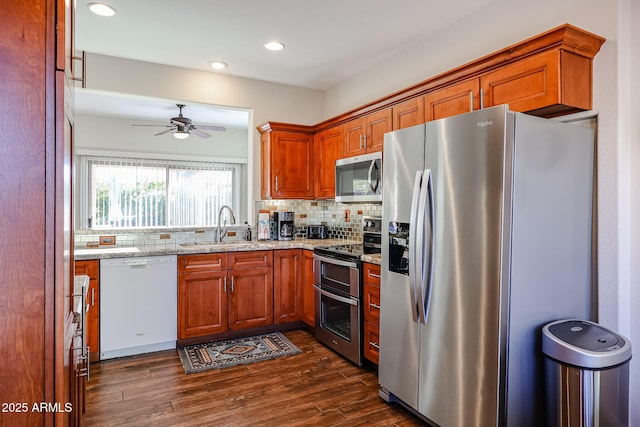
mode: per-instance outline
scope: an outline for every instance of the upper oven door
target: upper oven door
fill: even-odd
[[[321,256],[314,253],[314,270],[315,282],[321,289],[334,292],[344,296],[348,296],[358,298],[360,297],[360,274],[359,267],[357,263]]]
[[[336,189],[335,200],[338,202],[365,202],[382,203],[382,152],[377,152],[364,155],[336,160]]]

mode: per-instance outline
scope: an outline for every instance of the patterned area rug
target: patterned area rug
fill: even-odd
[[[256,336],[187,346],[183,348],[179,348],[178,352],[186,374],[200,372],[212,369],[216,369],[270,359],[283,356],[301,353],[301,351],[284,336],[279,332]]]

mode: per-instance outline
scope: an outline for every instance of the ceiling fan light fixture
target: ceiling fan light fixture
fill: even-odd
[[[112,16],[116,14],[116,9],[111,6],[107,4],[103,3],[90,3],[87,5],[90,11],[97,15],[102,16],[108,17]]]
[[[221,70],[228,67],[228,64],[224,62],[220,61],[213,61],[211,62],[210,63],[211,67],[217,70]]]
[[[269,41],[264,44],[265,48],[272,51],[279,51],[283,49],[284,49],[285,45],[283,43],[276,41]]]
[[[187,139],[189,136],[189,132],[185,131],[176,130],[173,134],[174,138],[181,140]]]

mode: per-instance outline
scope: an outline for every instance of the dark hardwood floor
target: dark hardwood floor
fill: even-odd
[[[385,403],[377,394],[377,377],[374,369],[357,367],[316,341],[312,334],[301,329],[284,333],[301,350],[301,354],[250,364],[186,375],[175,350],[111,360],[91,365],[91,377],[87,385],[86,426],[144,425],[165,426],[356,426],[418,426],[424,424],[401,406]]]

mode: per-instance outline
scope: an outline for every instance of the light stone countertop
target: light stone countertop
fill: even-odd
[[[200,243],[176,244],[170,247],[162,248],[117,246],[113,247],[89,248],[75,247],[74,252],[74,260],[82,260],[116,258],[168,255],[181,255],[211,253],[243,251],[290,249],[301,249],[312,250],[317,246],[360,243],[352,240],[338,239],[296,239],[289,241],[278,241],[274,240],[262,241],[244,241],[224,243]],[[380,255],[363,255],[362,260],[368,262],[380,264]]]

